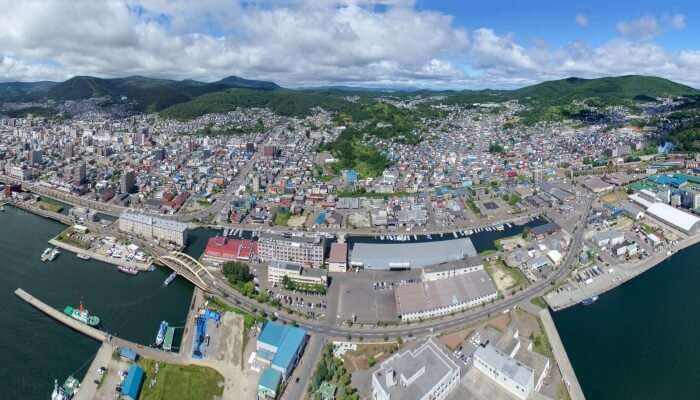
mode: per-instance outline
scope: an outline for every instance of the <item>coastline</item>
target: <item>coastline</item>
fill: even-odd
[[[152,264],[151,262],[145,262],[129,261],[119,258],[109,257],[90,250],[86,250],[60,241],[55,238],[51,238],[48,243],[55,246],[72,253],[90,256],[92,259],[116,266],[137,268],[139,271],[144,272],[148,270]]]
[[[559,311],[581,303],[584,300],[591,297],[601,295],[633,279],[670,258],[677,253],[690,247],[700,243],[700,235],[697,234],[679,241],[675,248],[671,248],[671,255],[665,251],[659,252],[640,262],[632,264],[626,264],[608,267],[614,268],[614,272],[605,275],[596,279],[593,283],[581,287],[571,291],[564,291],[559,293],[551,292],[543,296],[547,303],[553,311]]]

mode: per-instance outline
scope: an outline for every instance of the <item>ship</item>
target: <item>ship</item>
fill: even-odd
[[[163,287],[165,287],[169,285],[177,276],[177,272],[173,272],[165,279],[163,283]]]
[[[44,251],[41,256],[41,261],[44,262],[48,261],[50,254],[52,250],[50,247],[47,247]]]
[[[57,380],[54,380],[54,389],[51,396],[51,400],[71,400],[75,395],[77,393],[80,386],[80,381],[72,376],[69,376],[65,381],[63,385],[59,387]]]
[[[82,300],[78,309],[74,308],[71,306],[66,306],[63,312],[70,317],[79,321],[89,326],[95,327],[100,324],[100,318],[95,315],[90,315],[87,309],[83,308]]]
[[[156,341],[155,342],[156,346],[160,346],[162,345],[169,325],[166,321],[162,321],[160,324],[158,332],[156,337]]]
[[[582,301],[581,304],[587,306],[592,304],[598,300],[598,296],[592,296],[594,297],[587,298]]]
[[[59,249],[57,247],[53,249],[52,249],[48,257],[48,260],[51,261],[55,260],[56,257],[61,253]]]
[[[131,275],[138,275],[139,271],[138,269],[134,267],[120,266],[119,265],[118,270],[121,272]]]
[[[86,260],[90,260],[91,258],[91,256],[86,254],[80,253],[78,253],[77,256],[79,259]]]

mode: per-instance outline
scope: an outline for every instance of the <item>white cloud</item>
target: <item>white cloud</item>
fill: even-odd
[[[660,32],[660,27],[657,18],[654,16],[644,16],[637,19],[629,21],[622,21],[617,24],[617,30],[620,34],[642,40],[649,40],[655,38]]]
[[[617,28],[622,37],[593,48],[584,41],[576,41],[559,48],[550,48],[541,40],[528,47],[511,34],[500,34],[486,26],[468,32],[454,24],[452,16],[440,12],[417,10],[414,0],[295,0],[254,2],[250,0],[145,0],[138,3],[131,0],[56,0],[47,2],[0,0],[0,80],[62,80],[74,75],[113,77],[140,75],[178,79],[191,78],[212,81],[232,74],[254,79],[270,79],[288,87],[331,84],[388,85],[446,88],[511,87],[571,76],[592,77],[626,74],[658,75],[700,87],[700,51],[690,49],[674,52],[659,46],[652,39],[665,29],[682,30],[686,24],[683,14],[647,17],[619,23]],[[584,27],[589,19],[580,13],[575,22]]]
[[[589,20],[587,16],[583,14],[578,14],[575,16],[575,20],[576,24],[580,26],[580,27],[584,27],[588,26],[589,22]]]

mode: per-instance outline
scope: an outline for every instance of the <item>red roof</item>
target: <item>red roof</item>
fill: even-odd
[[[234,260],[236,259],[247,260],[253,257],[257,256],[257,242],[255,241],[242,239],[229,239],[217,236],[209,239],[204,254],[206,256]]]

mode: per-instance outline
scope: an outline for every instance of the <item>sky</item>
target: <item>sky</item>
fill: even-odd
[[[303,87],[336,85],[455,89],[512,88],[573,76],[588,78],[634,74],[661,76],[700,89],[700,5],[694,0],[588,0],[584,2],[527,0],[175,0],[23,0],[0,0],[0,81],[64,80],[79,74],[109,78],[137,75],[161,78],[213,81],[232,75],[253,79],[272,80],[285,87]]]

